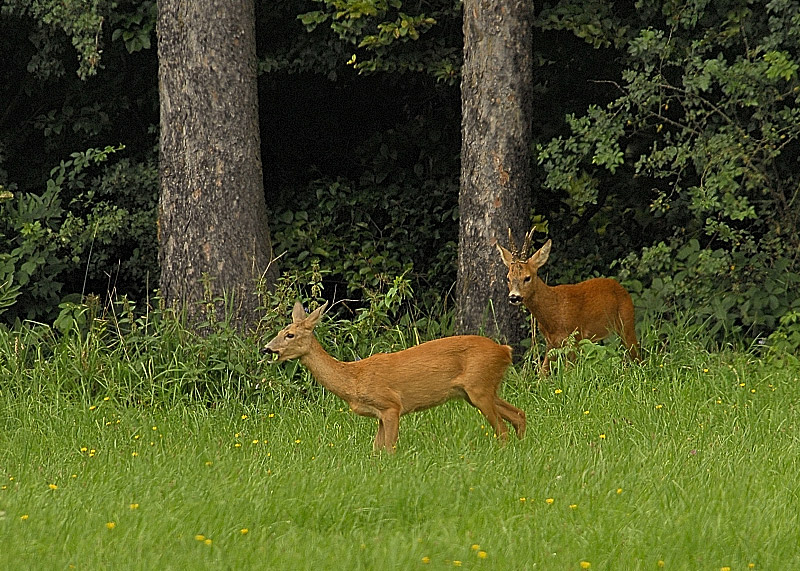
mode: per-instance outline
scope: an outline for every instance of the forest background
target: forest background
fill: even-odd
[[[800,4],[790,1],[613,2],[596,0],[535,4],[532,218],[540,231],[533,240],[540,245],[546,232],[555,241],[548,282],[561,283],[615,274],[632,292],[640,315],[677,316],[705,326],[711,337],[771,337],[771,344],[794,350],[800,345],[800,258],[800,104]],[[348,0],[287,0],[256,3],[263,172],[273,245],[281,270],[297,283],[312,283],[320,275],[327,295],[359,299],[402,285],[413,290],[417,307],[450,307],[456,275],[460,134],[461,3],[452,1]],[[64,325],[89,292],[106,299],[148,300],[158,281],[157,229],[159,100],[155,1],[7,0],[2,6],[0,92],[0,311],[5,322],[28,319]]]

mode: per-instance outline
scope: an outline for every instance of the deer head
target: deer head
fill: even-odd
[[[551,247],[551,240],[547,241],[536,253],[526,259],[524,257],[529,249],[532,236],[534,232],[533,228],[526,236],[522,250],[517,249],[509,228],[509,244],[511,251],[496,243],[504,264],[509,270],[507,275],[509,291],[508,299],[511,304],[518,305],[531,299],[538,275],[538,269],[545,264],[548,259]]]
[[[307,316],[301,303],[296,302],[293,308],[292,315],[293,322],[282,330],[264,347],[263,351],[268,354],[277,356],[277,362],[298,358],[308,353],[311,348],[311,341],[313,337],[313,330],[327,306],[326,302]]]

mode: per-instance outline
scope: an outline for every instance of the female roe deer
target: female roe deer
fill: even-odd
[[[277,362],[298,358],[320,384],[348,403],[352,411],[360,415],[378,418],[379,426],[373,447],[376,452],[383,449],[394,453],[399,431],[399,417],[404,414],[436,406],[454,398],[463,398],[481,411],[503,442],[507,439],[508,430],[503,420],[511,422],[519,438],[523,437],[526,427],[525,413],[502,399],[497,394],[505,372],[511,361],[511,348],[480,336],[455,336],[430,341],[395,353],[374,355],[356,362],[340,362],[327,354],[312,333],[326,306],[327,302],[307,316],[300,302],[295,304],[292,313],[293,322],[281,331],[264,348],[264,352],[277,356]]]
[[[497,247],[508,272],[509,302],[516,305],[524,304],[538,323],[538,327],[546,341],[546,352],[541,367],[542,375],[549,374],[549,350],[563,346],[563,342],[574,333],[576,341],[583,339],[600,340],[614,332],[618,334],[632,359],[639,361],[638,343],[635,332],[634,307],[629,293],[615,280],[608,278],[595,278],[576,284],[548,286],[537,275],[538,269],[547,262],[551,247],[551,240],[547,241],[538,251],[526,260],[522,259],[530,246],[533,229],[526,235],[522,250],[517,250],[509,228],[509,243],[511,251],[497,243]]]

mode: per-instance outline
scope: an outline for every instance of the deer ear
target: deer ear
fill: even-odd
[[[305,321],[304,326],[309,329],[313,329],[317,323],[320,319],[328,305],[327,300],[324,304],[309,314]]]
[[[304,320],[306,318],[306,314],[301,303],[298,300],[294,305],[292,312],[293,323],[297,323]]]
[[[546,263],[549,257],[550,252],[552,243],[549,238],[548,241],[534,254],[528,259],[526,263],[531,265],[537,270]]]
[[[510,267],[512,260],[512,253],[508,250],[502,246],[497,242],[496,246],[501,256],[503,262],[506,267]]]

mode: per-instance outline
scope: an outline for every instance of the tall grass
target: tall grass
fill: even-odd
[[[394,456],[371,453],[376,422],[354,415],[292,363],[272,368],[258,362],[258,342],[218,329],[197,337],[175,324],[163,323],[153,332],[82,331],[59,337],[42,325],[0,331],[0,568],[168,569],[179,568],[342,569],[482,568],[487,569],[800,569],[799,506],[798,370],[765,362],[754,351],[726,348],[709,351],[694,331],[662,325],[642,331],[648,359],[641,365],[626,364],[616,346],[586,346],[571,366],[560,365],[549,379],[540,379],[530,358],[521,361],[508,374],[502,395],[528,413],[527,438],[500,446],[478,412],[461,401],[402,418],[398,451]],[[327,320],[318,332],[324,345],[341,358],[411,344],[427,335],[417,327],[372,327],[381,333],[369,340],[351,325]]]

